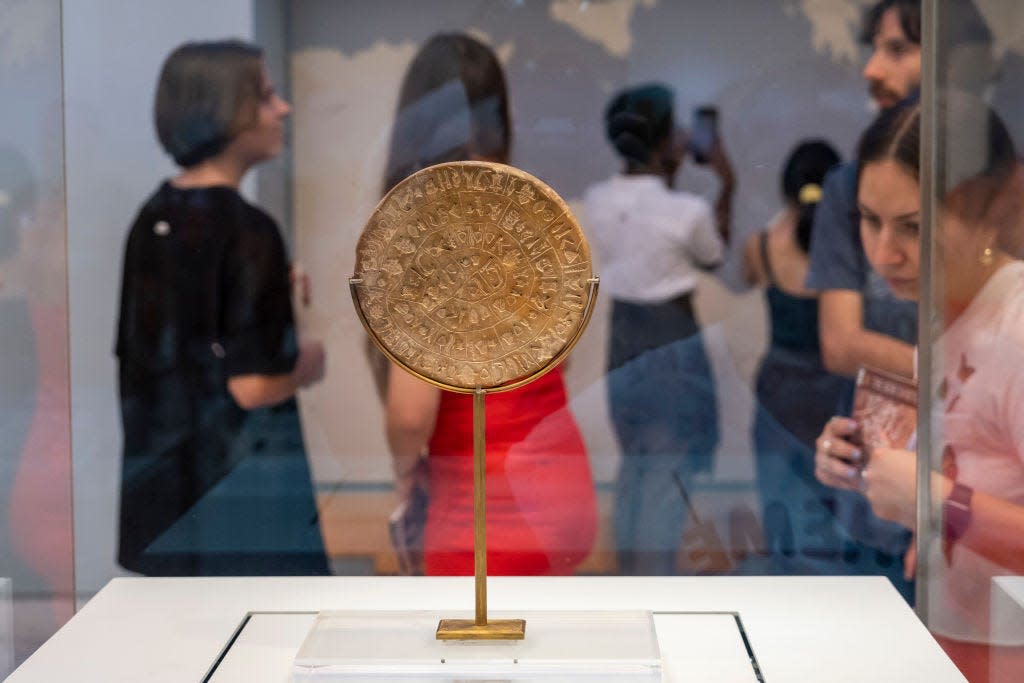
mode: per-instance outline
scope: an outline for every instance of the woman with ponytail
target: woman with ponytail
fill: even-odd
[[[811,229],[825,174],[841,160],[836,151],[824,140],[812,140],[799,143],[785,162],[780,185],[785,206],[765,229],[750,235],[744,246],[744,272],[748,283],[766,288],[771,340],[758,372],[756,386],[757,409],[753,433],[769,573],[819,573],[803,563],[809,554],[818,557],[839,551],[836,537],[828,532],[807,536],[811,516],[826,530],[828,491],[814,478],[814,441],[823,423],[835,409],[844,381],[823,368],[818,335],[818,305],[815,292],[805,289]]]

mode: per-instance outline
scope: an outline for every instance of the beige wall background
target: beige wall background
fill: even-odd
[[[355,241],[377,202],[400,80],[417,47],[436,31],[464,30],[493,45],[507,70],[515,131],[512,163],[544,179],[574,207],[586,186],[617,171],[618,163],[602,134],[602,110],[619,87],[659,79],[676,88],[678,122],[688,124],[691,109],[704,101],[719,105],[724,139],[738,174],[732,259],[719,273],[702,279],[697,302],[716,378],[722,434],[713,480],[724,483],[750,483],[752,473],[749,434],[753,406],[750,387],[765,341],[766,320],[762,294],[739,287],[736,248],[777,211],[777,170],[787,152],[800,137],[825,136],[846,153],[870,114],[859,73],[860,58],[853,32],[861,14],[857,0],[809,3],[747,1],[711,4],[632,0],[601,2],[491,3],[463,0],[418,3],[308,0],[293,4],[290,22],[290,79],[293,104],[293,227],[295,252],[314,281],[314,303],[301,317],[303,333],[326,341],[329,356],[327,380],[302,395],[305,435],[320,484],[389,481],[390,466],[383,434],[383,417],[362,352],[363,334],[349,295],[347,280],[353,269]],[[587,443],[597,481],[613,481],[619,455],[609,424],[603,379],[608,305],[603,295],[587,332],[571,358],[567,376],[573,409]],[[713,198],[718,186],[708,172],[691,164],[681,173],[679,186]]]

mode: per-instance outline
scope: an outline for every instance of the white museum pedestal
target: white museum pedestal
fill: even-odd
[[[903,600],[883,577],[589,577],[543,578],[493,577],[489,579],[489,605],[496,615],[549,610],[652,610],[665,681],[752,683],[763,681],[853,683],[872,679],[964,683],[964,679]],[[473,577],[326,577],[314,578],[122,578],[111,581],[76,616],[14,672],[8,682],[82,683],[210,681],[216,683],[285,683],[293,680],[293,662],[318,612],[326,610],[425,610],[449,613],[473,610]]]

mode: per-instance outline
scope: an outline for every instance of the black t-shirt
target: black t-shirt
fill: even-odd
[[[286,252],[277,226],[267,214],[246,202],[235,190],[225,187],[178,189],[165,182],[142,208],[129,233],[125,253],[119,327],[116,351],[121,363],[148,374],[216,369],[225,376],[290,372],[297,357]]]
[[[274,220],[229,188],[178,189],[165,182],[141,209],[130,230],[126,243],[116,348],[124,439],[121,503],[121,564],[132,569],[138,555],[227,473],[245,454],[236,444],[245,415],[227,391],[228,377],[249,374],[280,374],[292,371],[297,355],[286,249]]]

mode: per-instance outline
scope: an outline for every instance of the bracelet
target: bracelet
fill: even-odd
[[[954,482],[952,490],[943,503],[943,537],[946,542],[951,543],[955,542],[961,538],[968,528],[972,518],[971,502],[973,494],[973,489],[960,483]]]

